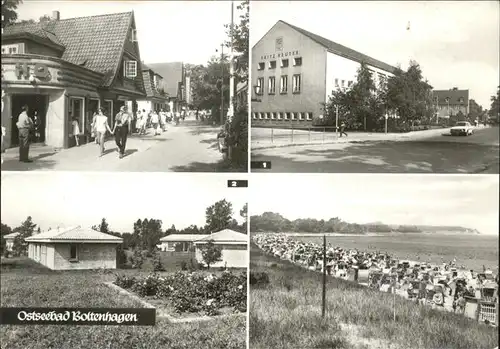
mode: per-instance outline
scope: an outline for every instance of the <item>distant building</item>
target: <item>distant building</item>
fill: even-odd
[[[141,70],[141,63],[135,23],[134,13],[130,12],[63,19],[58,11],[54,11],[50,21],[39,23],[17,23],[3,28],[2,39],[2,88],[6,95],[3,99],[2,125],[7,130],[4,139],[6,148],[18,146],[18,130],[15,125],[23,105],[29,105],[29,117],[36,111],[41,120],[41,142],[56,148],[66,148],[76,145],[71,126],[72,119],[76,118],[80,125],[82,143],[90,139],[92,117],[99,107],[104,108],[111,125],[121,106],[127,105],[132,112],[137,100],[146,97]]]
[[[168,98],[166,94],[163,89],[163,77],[159,74],[155,72],[149,67],[145,64],[142,64],[142,72],[145,90],[146,90],[146,99],[142,99],[137,101],[139,111],[140,110],[145,110],[148,112],[154,110],[158,111],[159,109],[166,108],[168,102]]]
[[[19,234],[18,232],[13,232],[15,233],[8,234],[4,236],[4,238],[6,242],[6,250],[10,252],[13,250],[14,240]]]
[[[189,252],[194,250],[194,241],[202,239],[209,235],[197,234],[171,234],[160,239],[160,243],[159,247],[161,251],[168,252]]]
[[[252,97],[251,108],[251,120],[252,126],[263,126],[267,124],[282,124],[311,125],[313,118],[318,117],[323,114],[323,103],[327,102],[333,90],[338,89],[349,89],[356,80],[359,66],[363,61],[372,73],[373,80],[377,84],[392,76],[396,68],[366,55],[283,21],[278,21],[252,48],[251,80],[251,93]]]
[[[449,118],[450,116],[457,115],[460,111],[467,117],[469,110],[469,90],[460,90],[456,87],[448,90],[433,90],[433,102],[436,109],[437,115],[440,118]]]
[[[204,263],[202,255],[203,250],[208,242],[212,240],[216,246],[220,247],[222,251],[222,260],[211,265],[211,267],[246,268],[248,265],[248,235],[244,234],[228,229],[223,230],[212,234],[194,242],[196,249],[195,253],[197,261],[202,264]]]
[[[116,257],[116,247],[123,242],[122,238],[107,234],[91,229],[82,228],[81,226],[72,227],[57,229],[52,229],[24,239],[28,244],[28,257],[33,260],[53,270],[94,269],[104,268],[107,269],[116,269],[117,265]]]
[[[248,104],[248,82],[241,82],[237,84],[236,91],[236,101],[235,103],[237,109],[240,106],[247,106]]]
[[[185,70],[183,62],[171,62],[169,63],[147,63],[148,67],[158,73],[163,77],[162,86],[164,91],[169,97],[169,104],[173,109],[173,111],[180,111],[185,102]]]

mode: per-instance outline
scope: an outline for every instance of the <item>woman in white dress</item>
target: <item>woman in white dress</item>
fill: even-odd
[[[79,141],[80,129],[78,121],[79,120],[75,117],[73,117],[72,120],[72,127],[73,133],[71,134],[75,137],[76,145],[79,146]]]

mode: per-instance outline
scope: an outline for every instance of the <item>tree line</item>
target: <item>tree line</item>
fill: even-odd
[[[390,77],[381,79],[376,83],[373,75],[366,63],[362,62],[357,72],[356,80],[350,88],[333,90],[327,102],[323,104],[324,115],[315,118],[312,124],[324,126],[336,126],[337,113],[340,121],[345,123],[351,129],[369,131],[384,131],[387,117],[387,131],[394,132],[411,130],[413,126],[422,125],[430,126],[437,123],[436,113],[438,108],[432,94],[433,88],[423,77],[421,68],[416,61],[410,61],[410,66],[406,72],[398,66]],[[492,104],[490,111],[485,110],[473,99],[469,99],[469,111],[467,115],[460,111],[454,115],[450,115],[450,120],[440,119],[440,123],[446,123],[447,126],[452,125],[459,121],[467,120],[472,122],[477,119],[485,121],[487,114],[498,119],[498,99],[499,91],[496,96],[491,97]]]
[[[290,232],[313,233],[336,233],[355,234],[399,232],[400,233],[417,233],[422,231],[419,227],[410,225],[400,225],[395,227],[380,223],[366,224],[348,223],[337,217],[334,217],[327,220],[319,220],[310,218],[290,220],[277,213],[271,212],[264,212],[263,214],[251,216],[250,221],[250,231],[255,232]]]

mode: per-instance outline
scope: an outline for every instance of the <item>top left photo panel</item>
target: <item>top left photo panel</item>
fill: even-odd
[[[249,2],[244,1],[21,1],[2,1],[1,77],[2,93],[2,171],[37,171],[41,170],[70,171],[145,172],[248,172],[248,50]]]

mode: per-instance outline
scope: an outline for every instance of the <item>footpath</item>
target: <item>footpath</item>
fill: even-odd
[[[321,144],[344,143],[366,142],[373,141],[401,141],[418,140],[450,133],[450,128],[443,128],[410,132],[406,133],[380,133],[358,132],[350,132],[347,137],[337,137],[336,133],[328,132],[323,134],[322,132],[311,132],[300,130],[293,130],[293,137],[291,130],[275,129],[273,130],[260,128],[252,130],[251,146],[252,150],[284,147],[297,146],[303,146]]]

